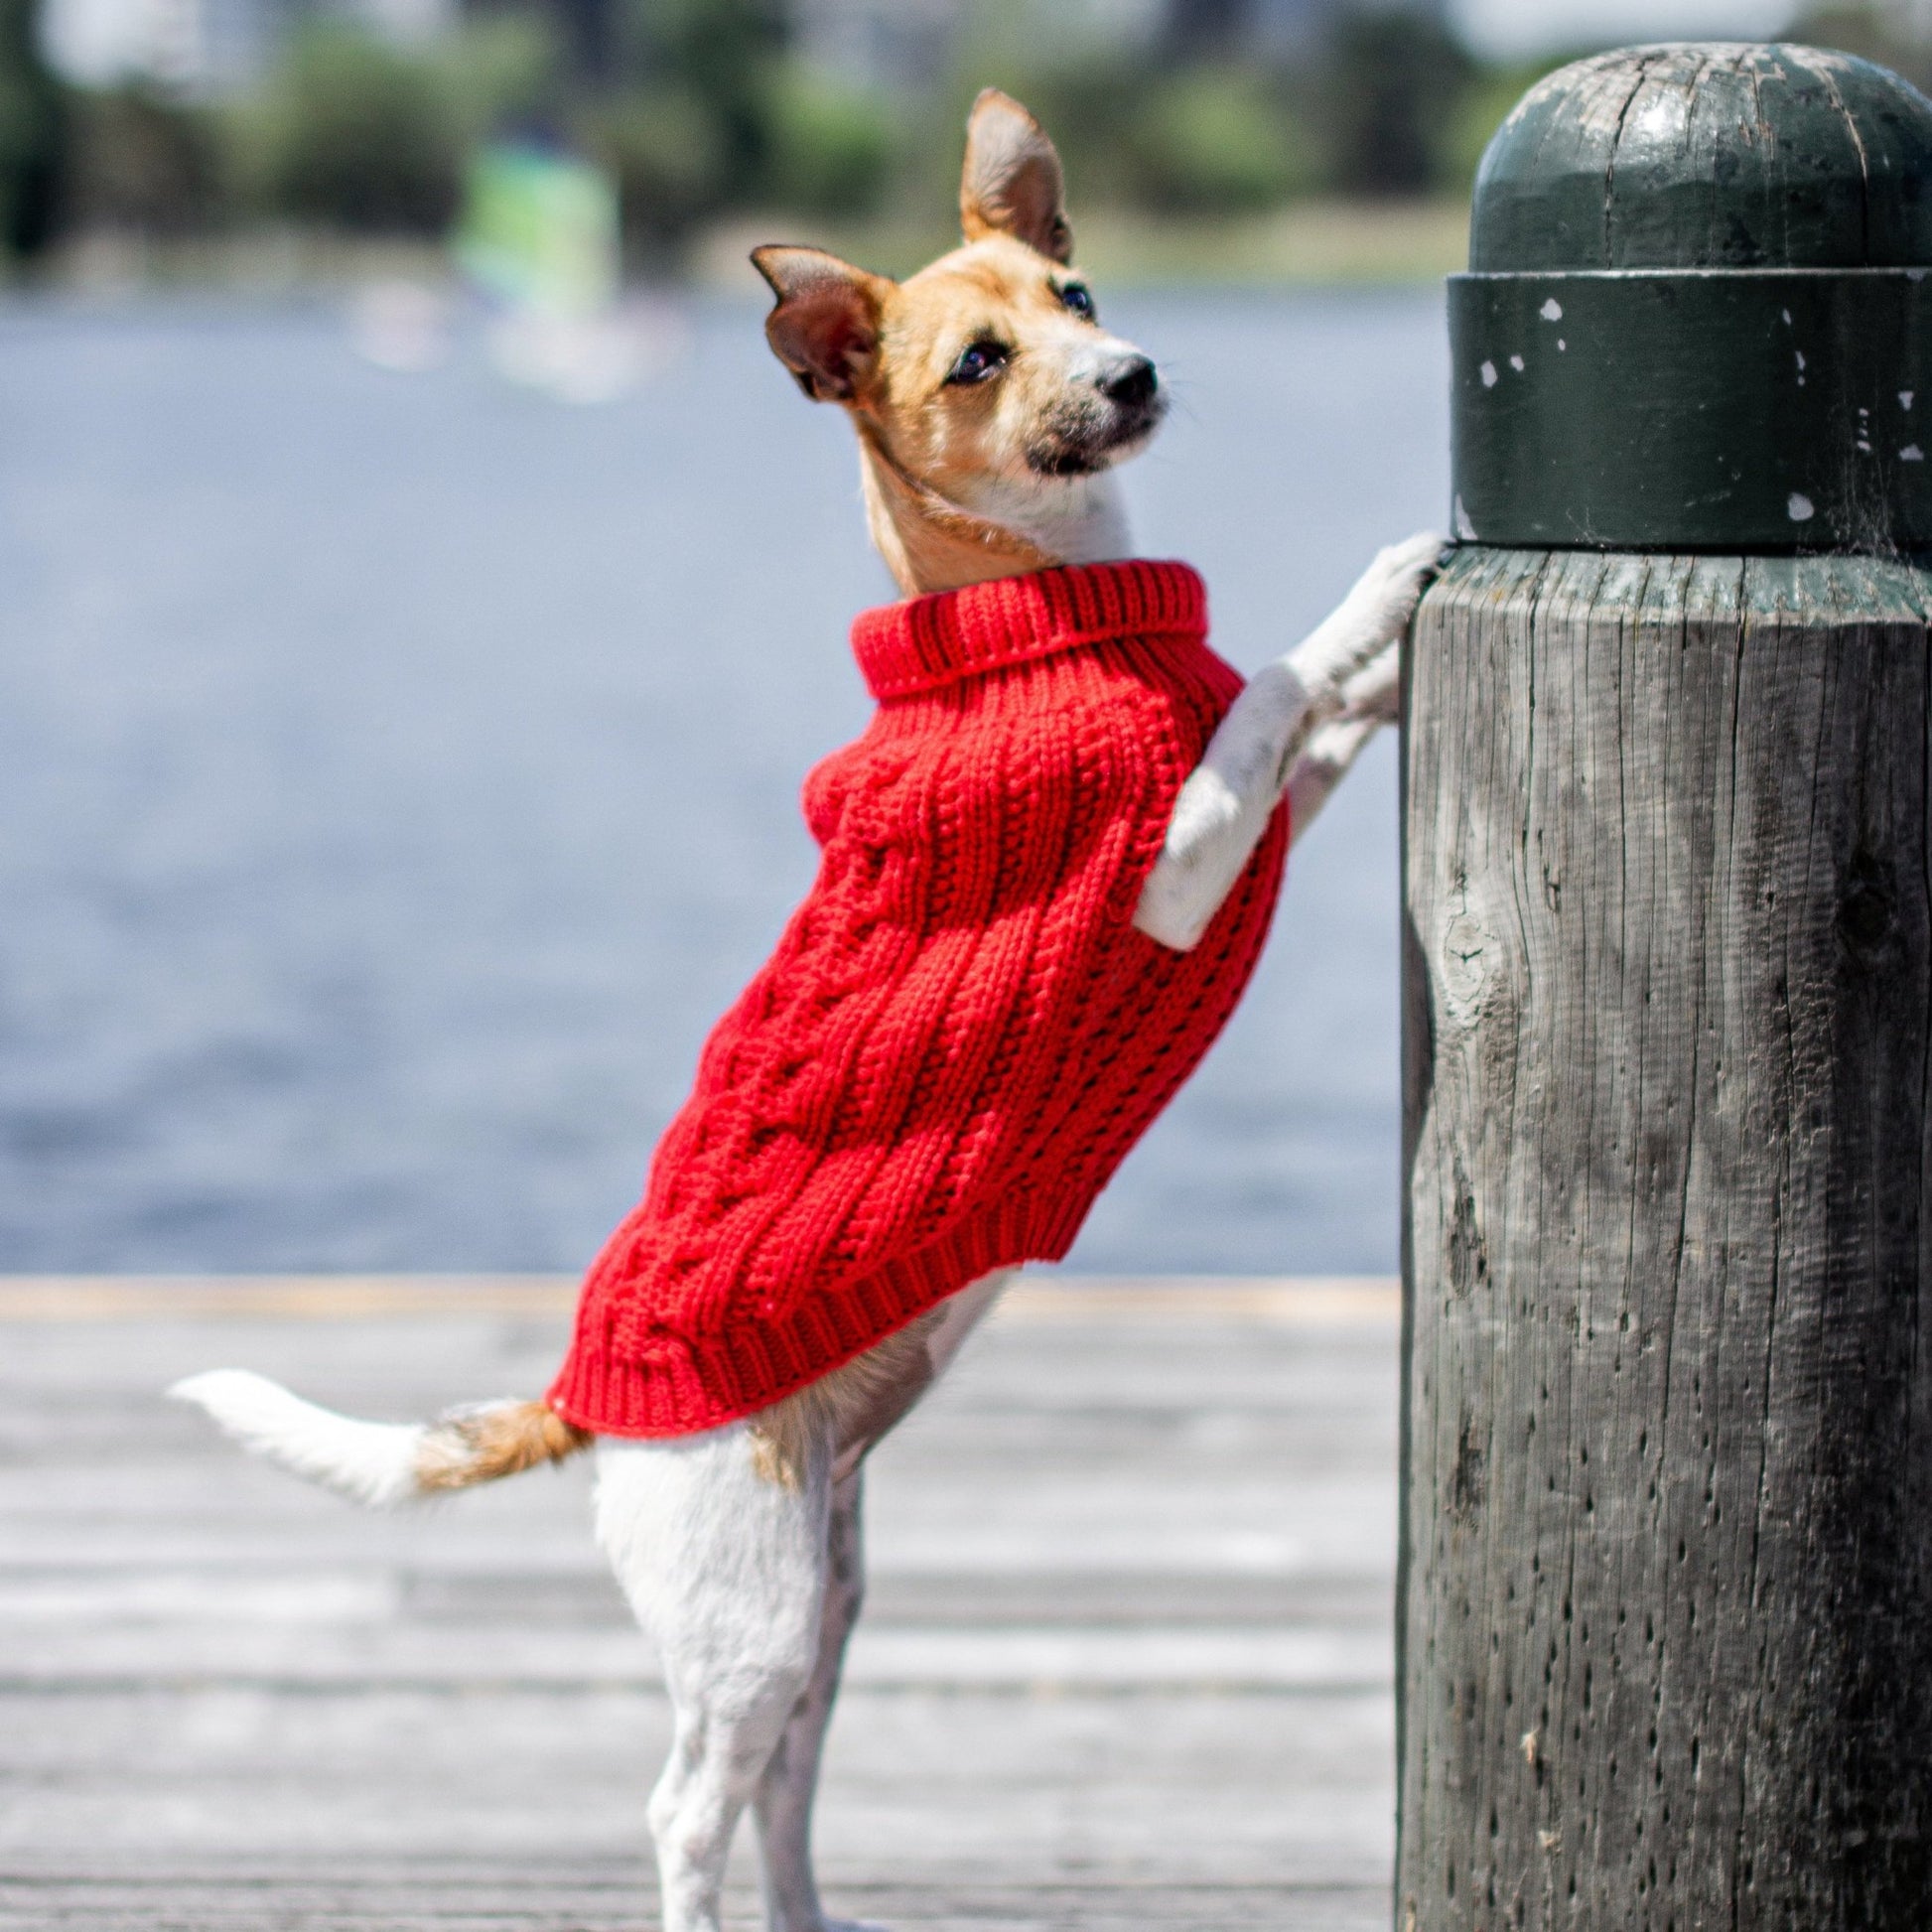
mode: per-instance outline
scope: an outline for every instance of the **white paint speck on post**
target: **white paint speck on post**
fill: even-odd
[[[1909,412],[1913,406],[1915,391],[1907,389],[1898,392],[1898,399],[1902,409]]]
[[[1520,374],[1525,368],[1524,358],[1519,354],[1512,354],[1509,358],[1509,362],[1512,369]]]
[[[1804,522],[1809,520],[1815,515],[1815,507],[1810,497],[1795,491],[1788,496],[1787,513],[1792,522]]]
[[[1562,320],[1564,312],[1560,303],[1553,297],[1546,300],[1539,312],[1544,320],[1554,322]]]
[[[1453,501],[1453,517],[1454,533],[1459,540],[1468,541],[1475,541],[1478,536],[1458,492]]]
[[[1901,462],[1916,463],[1925,461],[1921,447],[1914,443],[1902,447],[1898,452]]]
[[[1479,372],[1484,388],[1494,387],[1498,379],[1498,373],[1493,362],[1485,359],[1481,364]]]
[[[1565,339],[1559,338],[1557,342],[1557,346],[1560,352],[1567,350],[1567,343]]]

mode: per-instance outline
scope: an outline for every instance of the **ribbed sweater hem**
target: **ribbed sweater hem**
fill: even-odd
[[[545,1400],[564,1420],[603,1435],[647,1439],[669,1438],[721,1427],[777,1403],[863,1353],[973,1281],[1025,1263],[1058,1261],[1071,1246],[1088,1205],[1081,1199],[1048,1223],[1035,1201],[1022,1197],[1003,1199],[926,1248],[896,1260],[861,1281],[835,1284],[814,1292],[787,1315],[719,1339],[709,1354],[702,1379],[693,1363],[622,1360],[605,1335],[582,1337]],[[780,1363],[813,1363],[786,1376]]]

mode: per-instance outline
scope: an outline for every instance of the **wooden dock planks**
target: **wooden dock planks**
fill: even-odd
[[[484,1395],[540,1389],[561,1348],[569,1292],[554,1282],[0,1282],[0,1932],[59,1926],[69,1932],[468,1932],[477,1927],[612,1932],[655,1923],[642,1807],[669,1729],[653,1664],[589,1541],[583,1468],[538,1474],[412,1515],[373,1519],[245,1460],[157,1391],[192,1368],[247,1364],[354,1413],[403,1417]],[[820,1813],[820,1863],[830,1907],[911,1932],[1277,1927],[1285,1932],[1363,1932],[1386,1925],[1392,1833],[1390,1604],[1394,1536],[1396,1298],[1388,1284],[1069,1284],[1026,1285],[873,1466],[869,1523],[873,1585],[834,1734]],[[740,1847],[733,1922],[759,1922],[750,1862]]]

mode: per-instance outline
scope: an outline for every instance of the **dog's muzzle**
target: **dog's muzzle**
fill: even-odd
[[[1065,477],[1091,474],[1105,468],[1150,435],[1165,415],[1167,402],[1154,361],[1137,351],[1108,363],[1048,418],[1044,435],[1028,450],[1028,465],[1039,475]]]

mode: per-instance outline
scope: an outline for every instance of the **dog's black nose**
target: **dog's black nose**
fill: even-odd
[[[1150,403],[1157,392],[1159,380],[1155,364],[1146,355],[1137,355],[1128,359],[1108,374],[1101,382],[1103,393],[1113,402],[1127,408],[1143,407]]]

